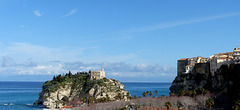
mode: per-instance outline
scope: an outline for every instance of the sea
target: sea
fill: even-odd
[[[38,99],[39,95],[38,95],[41,90],[42,90],[42,84],[43,86],[44,82],[0,82],[0,110],[43,110],[45,109],[44,106],[38,105],[33,105],[34,102]],[[153,96],[169,95],[169,88],[171,85],[171,83],[153,83],[127,82],[123,82],[124,86],[124,89],[130,92],[131,96],[132,96],[136,95],[137,97],[142,96],[142,93],[147,91],[151,91],[153,94]],[[156,89],[158,92],[156,95],[154,92]]]

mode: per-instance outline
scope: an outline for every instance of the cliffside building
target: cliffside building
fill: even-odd
[[[90,80],[97,79],[98,80],[99,79],[103,79],[105,76],[105,72],[103,68],[102,67],[101,71],[90,71]]]
[[[188,64],[188,59],[186,58],[182,58],[184,59],[179,59],[177,65],[177,74],[179,75],[184,73],[185,71],[186,73],[186,67]]]
[[[179,72],[177,73],[178,75],[182,74],[191,73],[196,65],[198,65],[198,67],[193,71],[198,71],[198,69],[200,69],[202,73],[203,69],[204,71],[204,66],[206,70],[207,71],[213,75],[217,70],[218,69],[223,65],[238,64],[240,64],[240,48],[235,48],[233,52],[220,53],[216,54],[213,55],[208,58],[199,57],[187,58],[182,59],[178,60],[177,71]],[[208,64],[209,66],[204,65],[204,64]],[[200,68],[200,64],[202,66],[201,69]]]
[[[206,63],[208,59],[207,58],[199,57],[195,57],[191,58],[187,58],[179,59],[178,62],[177,67],[178,75],[183,74],[190,73],[196,64],[201,63]]]
[[[240,64],[240,48],[236,48],[234,49],[233,58],[235,62],[234,63],[236,64]]]

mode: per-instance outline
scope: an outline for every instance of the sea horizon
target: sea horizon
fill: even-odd
[[[171,82],[145,82],[135,81],[137,82],[133,81],[125,81],[127,82],[123,81],[124,82],[120,81],[122,83],[173,83]],[[52,80],[48,80],[44,81],[0,81],[1,82],[43,82],[50,81]]]

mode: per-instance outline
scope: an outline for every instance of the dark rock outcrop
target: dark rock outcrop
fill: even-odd
[[[239,98],[240,88],[240,64],[222,65],[220,69],[219,69],[213,74],[209,72],[208,65],[210,64],[206,63],[205,65],[201,64],[198,64],[196,65],[191,73],[178,75],[172,83],[172,86],[170,87],[170,91],[176,93],[177,95],[179,91],[182,90],[197,90],[200,88],[204,88],[208,90],[212,93],[224,93],[231,97],[231,99],[233,99],[234,100]],[[206,66],[205,71],[200,68],[204,66]]]

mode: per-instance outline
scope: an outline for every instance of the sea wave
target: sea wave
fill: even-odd
[[[7,105],[5,106],[9,105],[13,105],[13,103],[5,103],[1,105]]]

